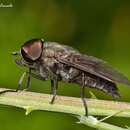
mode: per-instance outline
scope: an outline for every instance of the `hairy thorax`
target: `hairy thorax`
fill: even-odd
[[[73,50],[73,49],[66,46],[67,47],[64,47],[56,43],[46,43],[44,47],[43,53],[42,56],[41,63],[39,67],[40,73],[40,75],[45,77],[46,75],[48,78],[52,78],[56,76],[54,75],[58,76],[58,79],[61,80],[68,82],[70,82],[73,78],[79,74],[79,70],[76,69],[67,65],[65,65],[57,61],[56,57],[60,56],[61,52],[62,53],[66,54],[63,56],[67,56],[70,55],[70,54],[75,52],[75,50]]]

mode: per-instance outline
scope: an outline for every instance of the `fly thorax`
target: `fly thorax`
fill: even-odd
[[[55,51],[52,49],[46,48],[48,49],[45,49],[43,54],[44,56],[45,57],[49,57],[47,58],[51,57],[50,58],[55,56]]]
[[[54,66],[57,61],[53,58],[49,58],[47,57],[43,59],[43,62],[44,66],[51,68],[54,67]]]
[[[62,80],[69,82],[71,82],[71,80],[73,80],[78,74],[79,76],[79,71],[76,69],[72,67],[68,66],[64,66],[62,70],[61,69],[60,74],[62,78]]]
[[[49,78],[49,74],[48,71],[45,67],[40,65],[39,70],[41,77],[42,77],[46,80],[50,79]]]
[[[63,81],[69,82],[70,78],[70,75],[64,71],[62,70],[61,69],[60,74],[61,76]]]

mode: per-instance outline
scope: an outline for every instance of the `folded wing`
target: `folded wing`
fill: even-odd
[[[90,73],[94,75],[98,76],[102,78],[110,81],[116,83],[120,83],[125,84],[130,86],[130,80],[126,79],[128,78],[116,70],[114,69],[109,65],[105,62],[97,58],[90,56],[78,54],[72,54],[70,55],[61,55],[57,57],[57,60],[62,63],[76,68],[85,72]]]

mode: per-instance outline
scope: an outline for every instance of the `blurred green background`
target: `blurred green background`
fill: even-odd
[[[106,0],[108,1],[100,0],[33,0],[0,0],[0,4],[11,4],[14,6],[11,8],[4,8],[0,7],[0,86],[10,88],[16,88],[20,76],[23,72],[25,68],[21,68],[15,64],[11,55],[11,52],[15,50],[19,50],[21,45],[26,41],[33,38],[43,38],[47,41],[56,41],[62,44],[66,44],[78,49],[80,51],[85,54],[92,55],[102,59],[110,63],[114,67],[122,72],[130,78],[130,10],[130,0]],[[5,130],[11,130],[9,129],[18,130],[27,130],[29,129],[34,130],[38,129],[40,130],[44,129],[49,130],[51,129],[56,130],[64,130],[69,129],[82,130],[91,129],[83,125],[76,124],[76,119],[70,115],[59,113],[40,111],[36,111],[27,116],[24,115],[24,110],[17,108],[1,105],[0,106],[0,129]],[[62,95],[80,97],[80,88],[78,85],[70,84],[65,84],[61,83],[57,94]],[[50,93],[50,82],[44,82],[33,79],[31,82],[31,91]],[[130,88],[123,85],[119,85],[119,88],[122,95],[121,101],[130,102]],[[108,122],[122,126],[126,125],[130,126],[130,119],[120,118],[111,118],[106,121]],[[110,100],[113,98],[107,96],[103,93],[96,90],[92,90],[99,99],[105,99]],[[86,88],[86,93],[87,97],[90,97],[88,90],[91,90]]]

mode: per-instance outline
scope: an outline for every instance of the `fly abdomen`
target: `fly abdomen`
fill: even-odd
[[[113,97],[119,97],[120,96],[118,92],[118,88],[117,88],[115,83],[105,80],[101,78],[97,78],[99,77],[95,78],[87,77],[86,82],[86,84],[85,85],[90,87],[98,89],[106,93],[107,93]]]
[[[85,73],[85,83],[84,83],[86,87],[95,88],[104,92],[112,96],[113,97],[120,97],[120,94],[118,92],[118,88],[117,88],[115,83],[111,82],[96,76],[92,75],[88,73]],[[82,81],[82,74],[79,75],[71,82],[76,83],[77,83],[81,85],[83,84]]]

